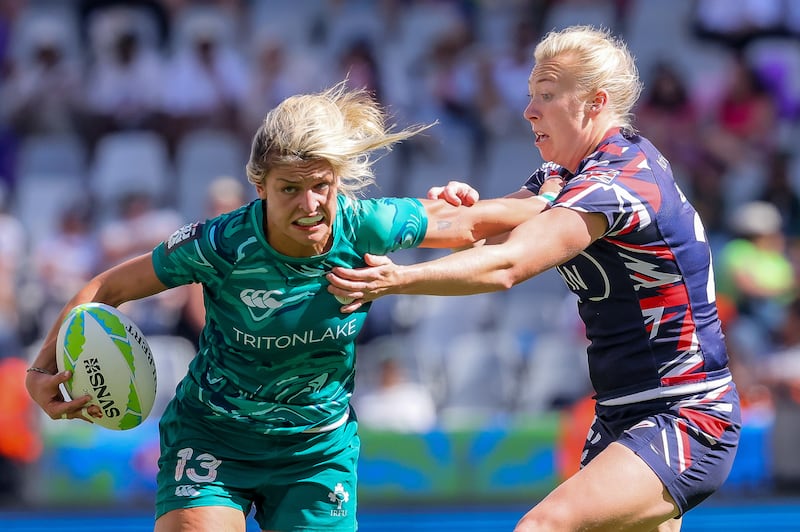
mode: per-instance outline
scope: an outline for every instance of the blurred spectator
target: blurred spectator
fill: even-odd
[[[130,28],[118,32],[106,49],[101,49],[89,69],[87,77],[86,105],[91,121],[93,138],[98,139],[104,134],[124,129],[139,128],[149,129],[156,124],[156,115],[160,108],[163,73],[162,61],[156,50],[143,47],[137,34]]]
[[[698,128],[698,116],[685,77],[677,70],[675,65],[659,61],[656,65],[649,81],[645,83],[645,92],[636,113],[639,127],[670,162],[676,177],[685,176],[691,167],[695,165],[702,156]]]
[[[734,211],[731,226],[737,236],[725,245],[719,254],[717,283],[718,297],[727,299],[736,309],[737,315],[729,327],[728,334],[734,351],[749,361],[755,362],[769,352],[783,319],[786,307],[796,295],[795,273],[792,264],[786,257],[786,240],[781,230],[781,217],[776,207],[768,202],[750,202]]]
[[[88,202],[82,201],[64,207],[59,219],[59,225],[52,234],[40,242],[33,251],[33,267],[41,297],[41,307],[37,313],[37,321],[40,327],[47,327],[55,318],[72,295],[98,272],[101,260],[100,246],[94,231],[93,213]]]
[[[385,104],[381,68],[376,58],[376,53],[373,45],[367,38],[357,38],[348,45],[339,57],[339,70],[341,79],[348,78],[348,85],[352,88],[364,88],[371,92],[374,98],[381,103]]]
[[[241,181],[233,177],[227,176],[220,176],[209,185],[206,209],[206,217],[212,218],[226,212],[232,211],[248,203],[247,189]],[[181,319],[176,332],[190,340],[197,346],[198,339],[201,331],[205,324],[205,308],[202,285],[197,284],[186,285],[186,301],[182,311]]]
[[[730,234],[725,217],[725,205],[723,191],[723,182],[727,167],[726,162],[707,156],[698,159],[695,164],[686,169],[686,182],[688,186],[684,191],[691,199],[699,215],[708,234],[713,251],[717,249],[716,241],[727,242],[730,238]],[[676,181],[684,185],[684,176],[676,173]]]
[[[27,235],[20,221],[8,212],[8,199],[5,187],[0,186],[0,359],[11,356],[22,356],[22,346],[19,331],[20,324],[19,311],[18,289],[27,254]]]
[[[109,221],[104,222],[100,229],[100,238],[102,249],[102,259],[101,269],[105,268],[142,253],[148,252],[181,225],[181,217],[175,210],[168,208],[157,208],[152,197],[145,193],[139,192],[129,192],[120,198],[119,216]]]
[[[498,104],[492,111],[492,116],[486,121],[493,134],[503,134],[507,132],[527,132],[527,124],[522,115],[524,110],[528,103],[528,92],[519,88],[526,87],[533,63],[533,50],[540,37],[535,23],[527,18],[523,18],[515,24],[512,36],[508,44],[492,61],[492,81],[499,98]]]
[[[354,398],[356,410],[360,424],[365,428],[403,432],[428,432],[436,426],[436,411],[434,402],[429,390],[422,385],[409,380],[400,362],[391,355],[381,361],[377,386]]]
[[[800,436],[800,299],[796,298],[788,308],[779,332],[777,345],[774,351],[754,373],[760,378],[760,382],[767,386],[771,395],[774,408],[774,418],[771,442],[771,475],[777,489],[781,492],[800,493],[800,463],[796,458],[797,441]]]
[[[28,361],[20,355],[0,359],[0,424],[3,428],[0,434],[0,508],[19,509],[25,505],[23,486],[28,475],[27,467],[38,459],[42,451],[42,443],[36,421],[39,411],[25,389],[25,371],[28,366]]]
[[[100,226],[99,235],[101,250],[101,269],[149,251],[183,224],[182,217],[174,209],[157,207],[152,196],[142,192],[130,192],[121,197],[118,217],[105,222]],[[176,331],[188,292],[188,287],[181,287],[170,291],[168,296],[162,293],[152,297],[127,303],[121,309],[137,324],[145,335],[172,334]]]
[[[776,132],[778,123],[777,107],[758,72],[749,65],[743,57],[739,57],[734,66],[728,86],[712,117],[714,121],[709,130],[702,132],[707,148],[717,157],[722,160],[731,160],[734,164],[744,159],[753,158],[762,153],[774,150],[777,146],[779,138]]]
[[[56,20],[41,20],[30,28],[28,55],[22,56],[12,64],[11,71],[2,88],[0,100],[0,113],[11,125],[18,135],[73,133],[77,132],[80,121],[83,85],[81,67],[74,59],[67,56],[65,31]]]
[[[172,130],[169,136],[174,142],[189,130],[199,128],[217,128],[237,131],[239,122],[238,111],[242,105],[248,86],[248,72],[245,60],[233,46],[224,41],[221,26],[212,18],[205,17],[197,20],[187,31],[186,41],[178,40],[172,58],[168,63],[163,81],[164,90],[162,105],[171,122]]]
[[[783,0],[739,0],[733,8],[730,0],[696,0],[694,4],[694,22],[696,34],[700,37],[714,41],[731,48],[734,51],[739,51],[754,39],[766,36],[783,34],[786,30],[784,23],[786,10]]]
[[[781,215],[782,222],[782,232],[792,239],[800,238],[800,196],[792,181],[791,171],[792,153],[781,151],[770,155],[767,164],[766,180],[763,190],[759,199],[770,203],[776,206]]]
[[[325,85],[326,75],[323,68],[313,57],[298,50],[287,49],[284,43],[270,35],[257,36],[250,66],[251,70],[247,83],[247,87],[241,106],[241,126],[243,138],[250,139],[267,112],[287,97],[295,94],[313,92],[320,89]]]
[[[149,252],[183,224],[183,218],[174,209],[157,207],[152,197],[145,193],[131,192],[122,197],[119,217],[103,224],[100,228],[100,239],[102,256],[101,268],[105,268],[137,255]],[[186,286],[178,289],[140,300],[129,302],[120,308],[136,323],[145,335],[158,334],[175,334],[188,292]]]
[[[90,26],[95,23],[98,18],[113,16],[123,13],[125,18],[132,21],[145,19],[152,24],[153,36],[153,44],[160,48],[164,48],[170,37],[172,20],[167,8],[168,2],[164,0],[78,0],[78,14],[85,41],[89,40]]]
[[[470,146],[472,175],[479,175],[479,169],[484,167],[487,158],[488,132],[481,111],[488,106],[484,100],[494,96],[485,93],[487,72],[483,69],[475,47],[473,36],[466,25],[462,24],[441,35],[433,44],[425,63],[424,76],[426,84],[426,99],[430,99],[431,114],[441,120],[444,127],[454,127],[466,130]]]

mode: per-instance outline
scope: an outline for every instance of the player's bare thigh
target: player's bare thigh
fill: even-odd
[[[157,519],[155,525],[154,532],[246,532],[246,515],[240,510],[235,508],[223,506],[207,506],[193,508],[173,510],[168,512]]]
[[[514,532],[526,532],[586,530],[676,531],[680,529],[680,520],[671,519],[679,514],[678,508],[660,480],[647,464],[628,448],[618,443],[612,443],[585,467],[559,486],[524,516],[517,525]]]

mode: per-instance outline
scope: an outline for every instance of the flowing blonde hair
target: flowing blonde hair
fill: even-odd
[[[328,162],[339,179],[339,191],[351,197],[374,182],[373,164],[396,143],[415,135],[433,125],[416,125],[396,132],[393,125],[387,125],[388,116],[371,94],[363,89],[348,89],[345,80],[321,92],[291,96],[283,101],[268,113],[253,139],[250,157],[246,167],[247,179],[253,184],[260,184],[274,167],[311,160],[323,160]],[[384,150],[383,154],[375,154],[379,150]]]

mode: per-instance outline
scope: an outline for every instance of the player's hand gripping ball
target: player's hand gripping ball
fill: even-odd
[[[89,303],[76,306],[70,311],[60,327],[56,347],[56,358],[59,371],[69,370],[73,375],[64,385],[71,398],[87,394],[93,398],[87,405],[95,404],[103,411],[103,418],[90,418],[93,423],[112,430],[126,430],[138,426],[147,418],[154,404],[157,385],[156,366],[146,339],[138,327],[124,314],[114,307],[99,303]]]

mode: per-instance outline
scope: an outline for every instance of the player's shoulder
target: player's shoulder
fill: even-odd
[[[562,166],[552,161],[548,161],[541,164],[528,178],[523,185],[523,187],[531,191],[532,193],[537,194],[539,189],[544,182],[551,178],[558,177],[566,179],[571,174]]]
[[[255,200],[232,211],[221,214],[204,222],[204,232],[205,238],[216,254],[231,261],[235,261],[248,245],[255,242],[254,238],[263,226],[264,213],[262,200]]]
[[[653,173],[652,163],[660,163],[663,158],[647,139],[637,134],[624,134],[618,133],[605,139],[594,152],[584,159],[578,172],[579,182],[597,182],[605,184],[619,183],[635,176],[638,180],[645,179]]]
[[[349,227],[357,230],[375,226],[385,228],[409,218],[417,219],[425,216],[425,209],[422,203],[418,198],[404,197],[380,197],[376,198],[355,199],[351,198],[342,199],[344,208],[340,208],[345,228]]]
[[[224,259],[234,257],[237,249],[253,237],[253,227],[255,223],[253,209],[258,208],[255,201],[235,209],[204,220],[187,223],[174,232],[166,242],[166,251],[170,253],[192,241],[197,241],[197,245],[201,248],[204,255],[216,255]]]

